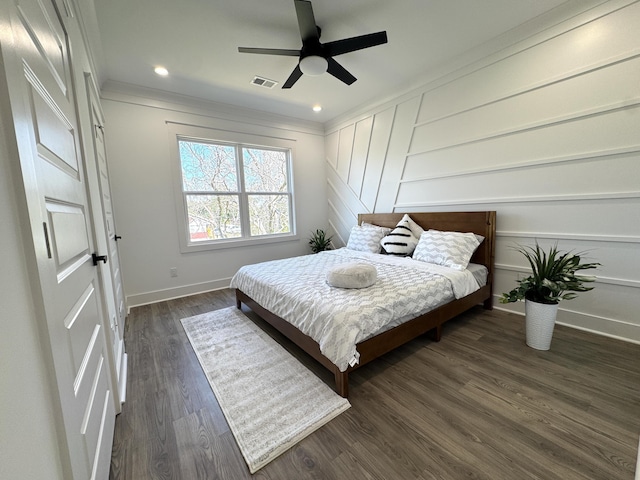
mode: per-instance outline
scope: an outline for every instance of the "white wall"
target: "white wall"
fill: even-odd
[[[111,84],[102,89],[102,103],[106,119],[105,131],[117,233],[124,238],[119,242],[125,292],[129,307],[228,286],[231,278],[241,265],[308,253],[307,238],[317,228],[327,228],[327,200],[325,179],[324,132],[320,124],[303,123],[282,117],[220,105],[208,104],[188,98]],[[189,253],[180,253],[178,224],[173,189],[173,172],[175,159],[171,158],[170,138],[166,121],[285,139],[295,142],[295,155],[293,159],[294,189],[298,239],[291,241]],[[177,268],[178,277],[170,277],[171,267]]]
[[[569,15],[560,23],[557,18],[543,26],[537,18],[538,33],[523,39],[515,32],[494,41],[495,51],[384,104],[369,106],[328,125],[326,143],[331,227],[341,242],[345,242],[358,212],[477,210],[497,210],[496,295],[512,289],[519,274],[526,271],[524,259],[509,248],[516,243],[549,245],[557,242],[562,250],[588,251],[588,260],[602,262],[595,290],[563,304],[557,321],[581,328],[640,342],[640,201],[640,2],[612,1],[585,12]],[[521,311],[521,303],[501,307]]]

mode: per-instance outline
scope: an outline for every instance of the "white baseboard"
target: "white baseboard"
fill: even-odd
[[[557,324],[600,335],[636,344],[640,344],[640,325],[614,319],[578,312],[563,308],[561,303],[558,313]],[[505,304],[499,304],[499,296],[494,296],[494,309],[517,314],[524,316],[524,302],[520,302]]]
[[[128,358],[125,352],[122,357],[122,362],[119,379],[119,385],[120,401],[121,405],[125,403],[126,397],[126,390],[128,370],[128,361],[127,363]]]
[[[640,480],[640,439],[639,442],[637,456],[636,469],[634,479],[636,480]]]
[[[137,294],[127,296],[127,307],[129,313],[131,308],[174,299],[193,295],[210,291],[228,288],[230,284],[231,278],[217,280],[188,285],[167,289],[159,290]]]

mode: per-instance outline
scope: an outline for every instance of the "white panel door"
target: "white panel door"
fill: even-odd
[[[72,479],[108,478],[115,416],[108,352],[102,315],[103,298],[97,271],[92,258],[94,238],[78,130],[69,40],[62,15],[68,15],[66,11],[60,12],[51,0],[13,0],[9,8],[14,46],[3,60],[17,143],[32,237],[38,285],[37,296],[43,314],[45,349],[52,360],[52,370],[58,398],[53,399],[53,408],[61,412],[60,447],[63,467]]]
[[[108,261],[100,267],[109,318],[109,340],[113,354],[116,378],[115,380],[120,402],[124,404],[126,392],[126,375],[127,369],[124,339],[124,330],[126,311],[121,274],[118,246],[119,237],[116,233],[107,161],[104,133],[104,117],[91,74],[86,73],[85,76],[92,127],[93,146],[96,163],[97,188],[99,196],[99,211],[95,216],[103,219],[104,236],[98,238],[98,250],[108,252]]]

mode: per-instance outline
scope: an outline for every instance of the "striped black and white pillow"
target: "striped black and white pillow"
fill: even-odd
[[[423,229],[412,220],[406,213],[394,229],[380,241],[382,247],[387,254],[401,256],[409,256],[413,253]]]

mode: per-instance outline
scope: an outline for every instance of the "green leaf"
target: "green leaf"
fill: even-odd
[[[518,246],[514,248],[523,255],[531,267],[532,275],[517,281],[518,287],[509,292],[502,295],[499,302],[504,303],[516,302],[525,298],[543,303],[557,303],[562,299],[569,300],[577,297],[576,292],[585,292],[593,289],[593,287],[585,287],[582,283],[595,281],[595,276],[581,276],[575,275],[576,271],[597,268],[601,263],[581,263],[581,254],[575,254],[571,252],[560,252],[555,244],[545,252],[536,241],[535,247],[527,246]]]

